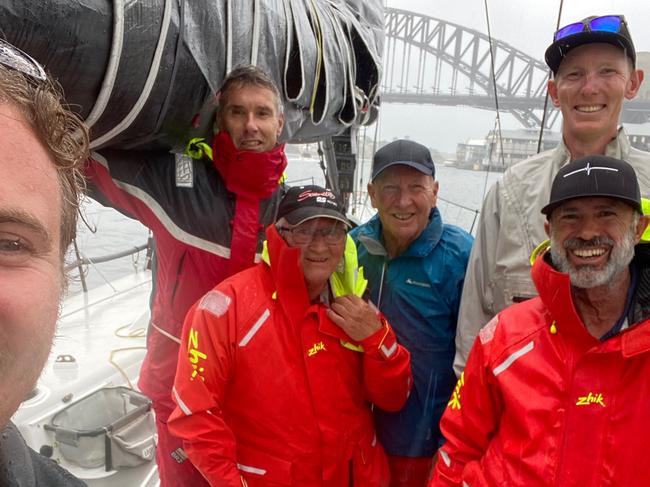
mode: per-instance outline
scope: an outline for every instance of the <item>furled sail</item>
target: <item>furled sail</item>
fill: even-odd
[[[4,0],[0,6],[0,34],[41,62],[63,87],[69,102],[91,126],[92,146],[126,149],[179,148],[191,137],[210,136],[210,123],[195,123],[197,114],[203,112],[202,120],[209,120],[210,99],[228,71],[239,64],[256,64],[273,76],[284,95],[286,120],[284,139],[293,142],[308,142],[338,133],[351,125],[359,125],[370,122],[377,109],[383,42],[383,8],[381,0],[95,0]]]

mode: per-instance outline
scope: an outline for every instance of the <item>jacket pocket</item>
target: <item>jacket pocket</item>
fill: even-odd
[[[390,475],[387,459],[385,453],[374,432],[372,434],[363,438],[355,447],[353,454],[351,469],[352,469],[351,482],[352,487],[388,487]]]
[[[291,476],[292,462],[278,458],[250,447],[239,445],[237,447],[237,465],[242,475],[248,483],[249,487],[264,486],[288,486],[292,485],[292,474]]]

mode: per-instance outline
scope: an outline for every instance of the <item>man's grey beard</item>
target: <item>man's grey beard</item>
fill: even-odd
[[[638,218],[634,218],[632,224],[618,246],[614,241],[607,237],[596,237],[588,241],[579,238],[567,239],[563,246],[555,240],[555,234],[551,230],[551,256],[553,264],[559,271],[569,274],[571,283],[574,287],[587,289],[613,283],[615,278],[629,265],[634,256],[635,234]],[[589,265],[574,267],[567,259],[567,248],[575,249],[582,247],[597,246],[609,244],[612,248],[608,261],[602,269],[597,269]]]

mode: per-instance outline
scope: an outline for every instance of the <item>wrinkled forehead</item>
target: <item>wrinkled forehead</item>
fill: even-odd
[[[375,178],[374,182],[382,184],[393,184],[402,181],[416,181],[423,182],[428,181],[433,182],[434,180],[433,176],[424,173],[413,167],[406,164],[394,164],[382,170]]]
[[[0,211],[4,217],[4,222],[12,222],[39,235],[57,245],[60,234],[61,212],[62,207],[61,184],[51,154],[43,145],[32,127],[17,108],[10,104],[0,102],[0,176]]]
[[[347,228],[347,226],[340,220],[332,217],[326,216],[316,216],[303,221],[297,226],[309,228],[316,228],[320,229],[325,228],[332,228],[336,227]]]
[[[245,102],[249,102],[253,95],[259,103],[259,100],[264,100],[264,103],[278,111],[281,109],[280,100],[277,93],[269,87],[259,84],[239,82],[234,82],[221,94],[220,105],[224,108],[235,104],[239,104]]]

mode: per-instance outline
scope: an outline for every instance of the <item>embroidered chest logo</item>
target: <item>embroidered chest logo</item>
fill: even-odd
[[[190,379],[192,381],[199,376],[200,380],[205,381],[205,377],[202,375],[205,370],[201,363],[207,359],[207,355],[199,350],[199,332],[191,328],[189,333],[187,349],[190,363],[193,370]]]
[[[464,371],[460,377],[456,385],[450,400],[449,401],[447,406],[452,409],[456,409],[461,410],[461,401],[460,403],[461,395],[461,390],[464,385]]]
[[[326,351],[326,349],[325,344],[321,341],[322,342],[315,343],[308,351],[308,356],[311,357],[315,355],[319,352],[322,351]]]
[[[417,281],[410,278],[407,278],[405,282],[410,285],[413,285],[425,288],[431,288],[431,284],[430,284],[426,282]]]
[[[607,407],[606,406],[603,399],[603,395],[600,393],[597,394],[589,392],[588,395],[578,397],[576,404],[578,406],[585,406],[593,404],[597,404],[603,407]]]

